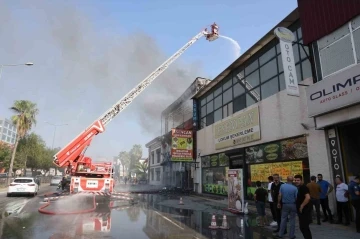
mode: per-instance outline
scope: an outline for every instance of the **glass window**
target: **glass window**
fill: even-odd
[[[3,123],[2,119],[1,121],[0,119],[0,125],[4,124]]]
[[[296,70],[297,78],[298,82],[301,82],[303,80],[301,76],[301,71],[300,64],[296,65]]]
[[[222,106],[222,95],[220,95],[216,97],[214,101],[214,108],[217,109]]]
[[[232,115],[233,113],[233,102],[230,102],[228,105],[228,116]]]
[[[208,102],[213,99],[213,93],[211,93],[205,98],[207,98],[207,102]]]
[[[232,88],[231,88],[227,90],[223,93],[223,104],[225,104],[232,100],[233,96],[232,98]]]
[[[282,55],[280,55],[282,54],[278,55],[277,59],[278,57],[278,67],[279,73],[283,72],[283,66],[282,59]]]
[[[220,87],[214,91],[214,95],[215,97],[222,93],[222,88]]]
[[[308,57],[306,56],[308,55],[309,56],[310,56],[309,49],[307,46],[301,47],[303,46],[299,45],[300,51],[300,55],[301,59],[304,59]],[[300,43],[303,44],[303,42],[301,39]],[[304,49],[306,50],[306,53],[305,52]],[[308,54],[306,55],[306,54],[307,53]]]
[[[201,117],[204,117],[206,114],[206,106],[203,106],[201,109]]]
[[[213,124],[214,122],[214,113],[213,112],[209,114],[206,116],[206,124],[207,126]]]
[[[279,75],[279,77],[280,91],[281,91],[286,89],[285,78],[284,77],[284,73],[283,73]]]
[[[301,39],[302,38],[302,34],[301,27],[297,29],[298,38]]]
[[[6,140],[6,135],[2,135],[2,140],[6,141],[4,140]]]
[[[206,117],[205,117],[203,118],[202,118],[200,123],[201,127],[202,128],[206,127]]]
[[[13,138],[11,143],[15,144],[13,143],[15,143],[15,139]]]
[[[245,68],[245,74],[247,75],[249,74],[258,68],[258,61],[257,59]]]
[[[302,62],[303,80],[304,79],[308,79],[306,78],[312,77],[311,65],[309,60],[306,60]]]
[[[6,134],[7,134],[7,129],[5,128],[3,128],[3,133]]]
[[[299,62],[299,48],[297,44],[295,44],[293,45],[293,49],[294,59],[295,63]]]
[[[214,110],[213,105],[213,101],[211,101],[206,105],[207,107],[207,114],[208,114]]]
[[[279,42],[276,46],[276,50],[277,54],[280,54],[281,52],[280,45]]]
[[[220,108],[214,112],[214,122],[216,122],[222,119],[222,108]]]
[[[261,85],[261,95],[262,99],[264,99],[277,93],[279,89],[278,77],[276,77]]]
[[[260,64],[261,65],[265,64],[267,62],[274,57],[275,57],[276,53],[275,51],[275,47],[273,47],[265,53],[259,58]]]
[[[223,116],[225,119],[228,115],[229,117],[228,112],[228,105],[224,105],[226,106],[223,106]]]
[[[234,98],[246,92],[245,91],[244,85],[243,87],[240,83],[236,83],[233,88],[234,90]]]
[[[268,63],[264,65],[260,68],[261,82],[264,82],[269,79],[276,75],[277,75],[277,67],[276,60],[275,58],[269,62]]]
[[[246,94],[246,106],[248,107],[256,103],[260,100],[259,88],[255,89]]]
[[[259,76],[259,71],[257,70],[251,74],[250,75],[246,77],[246,83],[250,85],[250,89],[256,87],[258,84],[259,86],[260,81]]]
[[[10,137],[7,137],[6,141],[10,143],[11,141]]]
[[[234,98],[233,105],[233,111],[234,113],[239,111],[245,108],[246,108],[246,94],[244,94],[240,96],[235,99]]]
[[[230,79],[228,80],[226,81],[228,82],[224,83],[223,88],[224,91],[230,87],[232,86],[232,80]]]
[[[203,98],[201,101],[201,106],[204,106],[206,103],[206,98]]]
[[[233,80],[233,84],[239,83],[238,82],[238,81],[244,78],[244,70],[240,71],[239,73],[235,74],[234,73]]]
[[[8,122],[5,122],[5,127],[8,128],[9,126]]]

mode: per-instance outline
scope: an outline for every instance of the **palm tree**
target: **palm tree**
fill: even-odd
[[[126,167],[126,171],[129,167],[130,159],[128,152],[124,151],[121,151],[118,156],[122,166],[123,172],[123,177],[125,177],[125,169]]]
[[[143,179],[147,178],[148,169],[148,165],[147,161],[143,161],[145,162],[140,162],[135,165],[136,169],[136,173],[138,174],[141,179]]]
[[[10,163],[9,171],[9,175],[12,176],[13,170],[13,166],[17,148],[20,139],[22,138],[31,130],[32,126],[36,124],[36,116],[39,112],[39,111],[36,104],[30,101],[26,100],[16,100],[13,105],[10,109],[16,114],[12,116],[12,120],[17,129],[16,141],[14,146]]]

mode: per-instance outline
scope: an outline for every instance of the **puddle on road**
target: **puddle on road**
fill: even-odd
[[[153,194],[147,195],[135,195],[137,204],[132,205],[127,201],[123,200],[111,201],[98,201],[97,210],[92,213],[80,215],[47,215],[36,213],[14,217],[9,216],[4,223],[2,238],[7,239],[69,239],[82,238],[87,239],[114,238],[149,238],[153,239],[164,238],[169,238],[173,239],[180,238],[192,238],[196,239],[211,238],[271,238],[272,234],[268,229],[256,227],[256,220],[254,217],[242,216],[238,216],[228,213],[227,220],[231,230],[213,230],[207,229],[211,221],[212,213],[218,213],[217,218],[217,224],[221,226],[222,220],[222,212],[219,207],[207,206],[200,208],[201,202],[197,200],[191,200],[187,197],[184,197],[185,206],[180,206],[174,202],[175,199]],[[90,208],[91,203],[87,203]]]

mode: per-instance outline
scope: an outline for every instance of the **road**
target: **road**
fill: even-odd
[[[97,197],[95,211],[87,214],[65,215],[48,215],[39,213],[38,208],[44,204],[43,197],[39,196],[34,198],[6,198],[4,193],[0,193],[1,210],[12,208],[20,208],[2,221],[2,239],[70,239],[127,238],[149,238],[153,239],[164,238],[184,238],[188,239],[221,238],[231,239],[236,238],[274,238],[270,228],[256,227],[256,216],[238,216],[225,212],[231,230],[212,230],[208,228],[211,221],[212,214],[216,214],[217,224],[221,226],[223,214],[222,205],[196,197],[183,196],[184,205],[179,205],[179,197],[169,197],[152,194],[133,195],[135,204],[123,199],[106,200]],[[60,199],[51,203],[48,210],[59,212],[68,212],[83,209],[90,209],[94,206],[92,196],[75,195]],[[344,238],[358,238],[357,234],[347,228],[328,224],[320,225],[311,225],[315,238],[319,239]],[[297,238],[303,238],[297,227],[296,234]],[[50,187],[42,187],[42,193],[49,191]]]

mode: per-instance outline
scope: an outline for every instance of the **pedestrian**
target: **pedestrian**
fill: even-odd
[[[268,194],[266,189],[261,186],[261,182],[257,180],[256,185],[257,188],[254,195],[254,198],[256,205],[257,212],[260,220],[259,226],[263,226],[268,224],[265,211],[265,206],[267,194]]]
[[[320,185],[321,189],[320,198],[320,203],[324,216],[324,218],[322,222],[326,222],[328,221],[331,223],[333,223],[333,218],[331,210],[329,206],[329,202],[328,195],[332,192],[334,188],[328,181],[324,180],[323,181],[323,176],[322,174],[318,174],[318,182],[316,182]]]
[[[294,179],[293,176],[289,176],[288,175],[286,184],[281,185],[280,190],[278,197],[278,202],[277,206],[278,208],[282,208],[281,213],[281,222],[279,234],[276,238],[283,238],[284,235],[287,227],[287,222],[289,215],[290,217],[290,231],[289,238],[291,239],[295,238],[295,228],[296,206],[296,201],[298,190],[293,184]]]
[[[283,183],[279,181],[279,174],[274,174],[273,177],[274,181],[272,185],[271,186],[271,194],[273,201],[275,209],[276,215],[277,225],[277,229],[274,231],[272,232],[277,233],[280,231],[281,217],[281,206],[279,209],[277,206],[279,202],[278,200],[278,196],[280,191],[280,188]],[[285,230],[284,234],[288,233],[287,232],[287,230]],[[281,200],[280,203],[281,205]]]
[[[346,226],[350,225],[350,212],[348,202],[349,201],[348,196],[348,185],[346,185],[340,177],[336,177],[335,181],[337,186],[336,187],[336,195],[337,207],[338,219],[337,224],[341,224],[343,223],[342,219],[343,217],[342,213],[344,213],[345,217],[345,224]]]
[[[349,185],[349,192],[351,199],[351,203],[355,209],[356,215],[355,221],[356,227],[357,232],[360,233],[360,185],[359,187],[360,180],[360,176],[355,176],[354,180],[351,181]]]
[[[298,188],[298,191],[296,203],[297,210],[299,221],[299,227],[301,232],[302,232],[304,239],[312,239],[312,234],[309,226],[311,222],[310,219],[312,207],[311,204],[311,200],[309,188],[303,184],[303,177],[300,175],[295,175],[295,183]]]
[[[269,176],[268,179],[268,200],[270,208],[273,221],[270,224],[270,226],[277,226],[276,217],[276,205],[274,205],[274,204],[271,193],[271,187],[273,183],[273,176]]]
[[[321,189],[320,185],[316,183],[316,178],[315,176],[311,176],[311,182],[306,185],[308,187],[310,194],[311,200],[311,204],[315,207],[317,219],[317,224],[320,225],[321,225],[320,218],[320,197]],[[311,223],[312,221],[312,214],[311,216]],[[311,209],[311,212],[313,212],[313,209]]]

